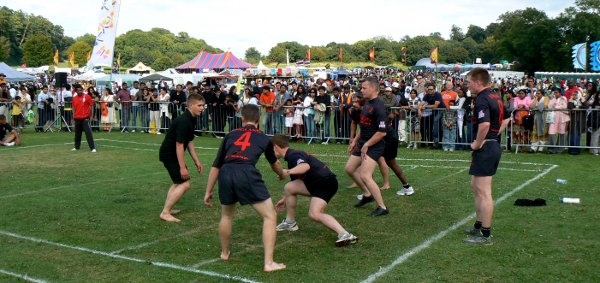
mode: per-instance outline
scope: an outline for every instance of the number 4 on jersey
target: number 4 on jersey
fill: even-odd
[[[234,145],[239,146],[241,146],[241,150],[243,151],[252,144],[249,141],[251,136],[251,132],[246,132],[239,138],[234,142]]]

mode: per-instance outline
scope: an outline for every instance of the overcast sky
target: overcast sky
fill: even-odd
[[[438,0],[414,1],[372,0],[368,1],[356,0],[333,1],[321,0],[286,1],[282,0],[224,0],[218,1],[196,0],[122,0],[117,33],[122,34],[133,29],[149,30],[154,27],[165,28],[176,34],[183,31],[196,38],[204,39],[209,45],[225,50],[229,49],[241,58],[249,47],[256,47],[264,56],[277,42],[292,41],[310,45],[325,45],[330,42],[351,43],[376,36],[388,36],[397,41],[404,36],[428,35],[433,32],[440,32],[444,38],[448,38],[451,27],[455,23],[466,33],[468,25],[474,24],[485,28],[489,23],[497,21],[498,16],[508,11],[533,7],[544,11],[551,17],[555,17],[566,8],[573,5],[574,0],[487,0]],[[96,32],[101,0],[19,0],[2,4],[12,9],[43,16],[64,28],[65,35],[75,37]]]

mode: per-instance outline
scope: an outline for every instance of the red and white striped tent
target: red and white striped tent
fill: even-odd
[[[176,69],[182,71],[186,70],[219,69],[241,69],[254,68],[254,65],[243,61],[238,58],[229,51],[223,53],[215,54],[209,53],[202,50],[197,56],[188,62],[180,66],[176,67]]]

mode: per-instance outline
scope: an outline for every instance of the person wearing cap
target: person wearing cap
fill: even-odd
[[[0,84],[7,84],[6,79],[5,81],[6,75],[4,73],[0,73]]]

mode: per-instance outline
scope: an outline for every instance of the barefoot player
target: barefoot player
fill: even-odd
[[[219,226],[219,234],[222,248],[221,255],[222,260],[228,260],[230,255],[230,244],[234,214],[237,201],[243,205],[250,204],[253,208],[263,219],[264,270],[268,272],[286,268],[285,264],[278,263],[273,261],[274,248],[276,240],[276,213],[269,193],[262,179],[262,175],[255,166],[259,158],[264,152],[267,160],[271,165],[272,170],[280,176],[283,174],[281,164],[275,155],[272,142],[257,126],[260,116],[259,108],[255,105],[246,105],[241,109],[243,127],[233,130],[224,138],[210,172],[204,199],[206,205],[211,206],[212,191],[217,180],[219,181],[219,197],[222,207],[222,215]]]

